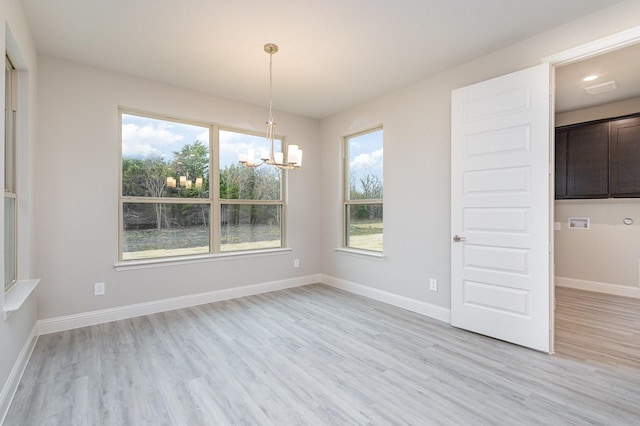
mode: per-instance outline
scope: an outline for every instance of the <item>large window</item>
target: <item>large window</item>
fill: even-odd
[[[11,62],[7,56],[5,63],[5,114],[4,163],[4,290],[6,291],[14,285],[17,279],[17,207],[16,180],[16,147],[17,143],[16,130],[16,113],[17,109],[15,104],[17,83],[16,72]]]
[[[381,252],[383,251],[383,131],[381,127],[373,130],[346,137],[344,147],[345,153],[344,157],[345,161],[344,241],[345,247],[357,249]]]
[[[130,260],[283,247],[282,217],[284,208],[281,172],[271,167],[248,168],[238,164],[238,153],[264,149],[268,141],[263,137],[238,131],[220,130],[216,125],[189,123],[157,117],[121,112],[121,137],[120,260]]]
[[[283,206],[281,173],[277,168],[270,166],[251,168],[237,164],[238,154],[244,152],[255,152],[256,156],[264,151],[270,150],[270,143],[267,138],[249,134],[222,130],[220,134],[220,157],[219,161],[220,173],[220,238],[220,251],[243,250],[253,248],[273,248],[282,246],[282,226]],[[275,141],[280,144],[275,147],[275,151],[281,151],[281,141]]]

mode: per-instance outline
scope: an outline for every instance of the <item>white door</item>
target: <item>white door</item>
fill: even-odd
[[[452,156],[451,207],[452,211],[451,272],[451,322],[454,326],[545,352],[550,352],[550,278],[551,265],[550,248],[551,218],[550,166],[551,156],[550,81],[551,69],[549,63],[452,91]]]

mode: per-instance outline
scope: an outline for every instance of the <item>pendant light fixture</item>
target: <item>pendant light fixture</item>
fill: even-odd
[[[264,44],[264,50],[269,56],[269,86],[270,90],[269,115],[266,125],[267,129],[267,137],[270,143],[270,151],[262,151],[260,154],[260,159],[256,161],[254,149],[239,155],[239,162],[243,165],[249,167],[258,167],[264,164],[270,165],[280,169],[291,170],[300,168],[302,164],[302,152],[297,145],[283,146],[282,152],[276,152],[274,143],[276,122],[274,122],[272,113],[273,95],[272,63],[273,55],[278,52],[278,45],[271,43]]]

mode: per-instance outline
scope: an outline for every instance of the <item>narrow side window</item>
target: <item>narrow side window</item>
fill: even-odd
[[[344,223],[344,247],[379,252],[383,252],[383,132],[382,127],[368,131],[347,136],[344,143],[345,178],[344,187],[344,207],[343,211]]]

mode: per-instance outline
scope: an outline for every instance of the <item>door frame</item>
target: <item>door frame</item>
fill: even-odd
[[[550,160],[552,166],[555,161],[555,133],[553,129],[555,125],[555,68],[584,60],[640,43],[640,26],[636,26],[626,30],[585,43],[574,47],[542,58],[540,63],[549,63],[552,67],[552,100],[550,108],[552,128],[549,140]],[[550,310],[550,353],[554,353],[555,333],[555,265],[554,232],[552,228],[549,234],[550,260],[551,264],[549,281],[550,289]],[[550,210],[551,223],[554,223],[554,203],[555,199],[554,188],[555,177],[553,168],[551,165],[550,194]]]
[[[636,44],[640,42],[640,26],[636,26],[620,32],[556,53],[542,58],[540,63],[549,63],[555,67],[565,65],[583,60]]]

